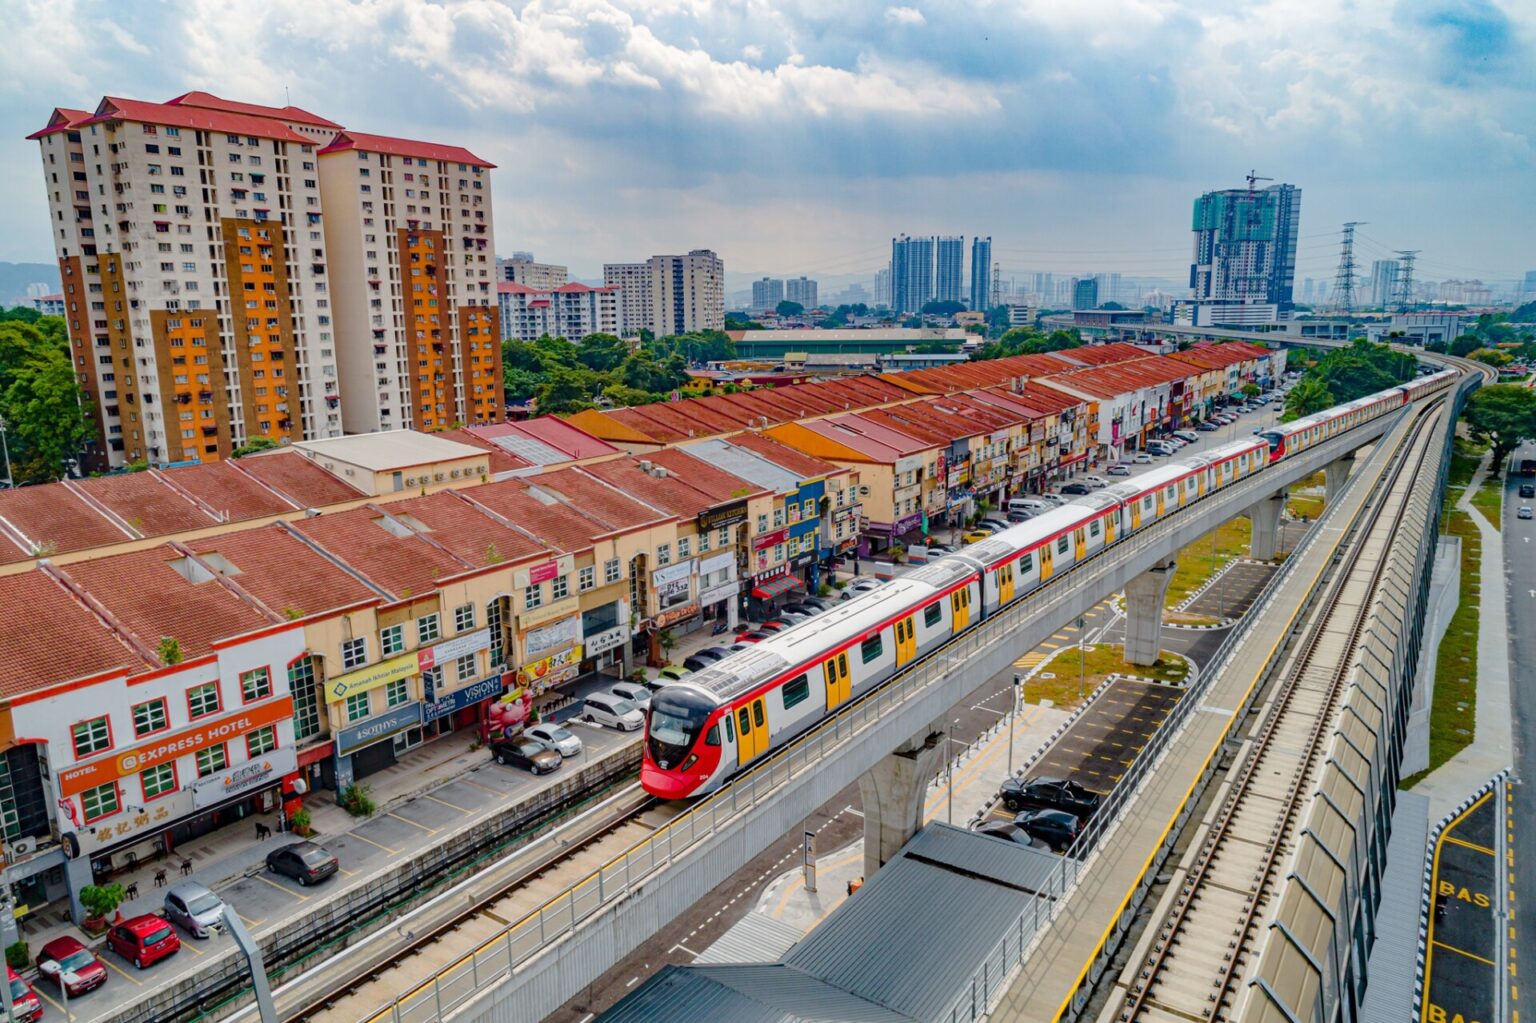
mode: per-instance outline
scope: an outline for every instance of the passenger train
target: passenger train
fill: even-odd
[[[1303,450],[1452,384],[1460,373],[1443,370],[1210,451],[1171,462],[1048,511],[907,574],[815,618],[780,632],[659,690],[651,699],[641,771],[643,789],[667,800],[698,796],[715,790],[731,776],[793,740],[839,708],[873,690],[914,661],[939,648],[1070,567],[1186,505]]]

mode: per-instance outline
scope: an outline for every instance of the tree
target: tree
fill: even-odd
[[[921,312],[926,315],[945,317],[952,316],[965,309],[964,303],[953,300],[928,300],[922,307]]]
[[[1473,351],[1482,346],[1480,340],[1475,334],[1463,334],[1454,339],[1450,346],[1449,352],[1452,356],[1465,358]]]
[[[1479,348],[1468,355],[1471,359],[1496,368],[1507,366],[1514,361],[1513,356],[1503,350],[1495,348]]]
[[[90,432],[88,409],[82,401],[73,365],[66,350],[56,347],[46,347],[33,351],[16,369],[0,398],[0,412],[5,419],[14,479],[39,482],[57,479],[65,472],[65,462],[80,453]]]
[[[590,374],[562,367],[555,367],[547,373],[545,380],[538,388],[535,395],[538,410],[541,415],[574,413],[591,407],[592,390],[588,382]]]
[[[617,336],[601,332],[590,334],[583,338],[578,346],[577,359],[583,365],[596,372],[609,372],[619,367],[630,354],[629,345]]]
[[[1316,378],[1304,377],[1287,393],[1284,412],[1281,417],[1281,422],[1287,422],[1323,411],[1336,404],[1334,397],[1325,384]]]
[[[232,457],[238,459],[252,454],[277,448],[279,444],[276,440],[265,436],[253,436],[245,444],[233,449]]]
[[[1255,384],[1250,382],[1244,384],[1240,389],[1241,393],[1246,397],[1252,398],[1257,396],[1263,391]]]
[[[602,396],[615,407],[625,407],[652,403],[658,401],[658,395],[651,392],[630,387],[623,384],[615,383],[602,388]]]
[[[1478,388],[1467,400],[1463,415],[1474,437],[1493,443],[1492,474],[1498,475],[1509,455],[1522,441],[1536,439],[1536,392],[1520,384],[1499,384]]]
[[[788,300],[782,300],[778,302],[775,311],[779,317],[804,315],[805,310],[804,304]]]
[[[1430,342],[1424,346],[1426,352],[1438,354],[1445,354],[1447,351],[1447,344],[1442,340],[1436,340]]]

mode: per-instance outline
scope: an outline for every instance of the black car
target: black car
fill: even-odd
[[[559,768],[562,758],[558,751],[538,740],[531,738],[519,737],[495,742],[492,746],[492,755],[497,764],[515,766],[525,769],[536,775],[553,772]]]
[[[708,647],[694,653],[684,660],[683,666],[690,671],[700,671],[717,661],[729,656],[730,651],[721,647]]]
[[[828,599],[817,596],[807,596],[800,599],[799,602],[803,606],[815,608],[823,612],[833,610],[837,605]]]
[[[1081,483],[1068,483],[1060,488],[1058,492],[1064,495],[1082,496],[1091,494],[1093,491],[1088,485]]]
[[[1054,851],[1062,851],[1069,847],[1079,834],[1081,827],[1079,819],[1069,812],[1057,810],[1036,810],[1019,814],[1012,823],[1030,836],[1045,843]]]
[[[1519,492],[1520,497],[1525,498],[1536,498],[1536,485],[1526,483],[1520,485]]]
[[[339,861],[316,843],[308,841],[300,841],[272,851],[266,857],[267,870],[295,879],[301,886],[308,886],[335,874],[339,868]]]
[[[1026,780],[1011,778],[1004,782],[1000,792],[1003,804],[1010,811],[1046,809],[1064,811],[1085,819],[1094,813],[1100,802],[1099,795],[1072,781],[1046,777],[1038,777]]]
[[[1206,421],[1197,425],[1195,429],[1199,432],[1214,432],[1220,429],[1219,425],[1211,421]]]

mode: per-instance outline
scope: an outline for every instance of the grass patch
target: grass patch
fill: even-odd
[[[1504,477],[1487,477],[1473,496],[1470,503],[1479,510],[1491,526],[1496,530],[1501,530],[1502,514],[1502,503],[1505,487]]]
[[[1165,599],[1165,607],[1172,607],[1188,598],[1226,564],[1235,558],[1247,556],[1251,537],[1251,523],[1245,516],[1233,519],[1181,550],[1177,556],[1177,565]]]
[[[1304,518],[1309,521],[1314,521],[1322,515],[1325,505],[1323,498],[1320,494],[1314,494],[1313,491],[1322,491],[1325,487],[1325,473],[1317,472],[1294,485],[1287,501],[1287,510],[1293,519]]]
[[[1080,694],[1089,694],[1110,675],[1116,673],[1136,675],[1170,683],[1184,683],[1189,670],[1186,662],[1167,651],[1151,667],[1132,665],[1123,660],[1123,647],[1113,644],[1096,644],[1081,652],[1075,647],[1065,649],[1045,666],[1045,673],[1053,673],[1055,678],[1043,679],[1038,674],[1024,684],[1024,702],[1036,703],[1049,698],[1058,707],[1069,709],[1081,703]]]

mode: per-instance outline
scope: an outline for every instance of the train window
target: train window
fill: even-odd
[[[845,652],[838,655],[839,672],[842,677],[846,678],[849,672],[848,659],[847,653]]]
[[[879,658],[883,651],[882,634],[876,633],[864,639],[861,645],[861,654],[863,663],[868,664]]]
[[[725,728],[726,739],[730,742],[735,742],[735,736],[733,718],[728,712],[722,718]]]
[[[942,618],[942,610],[939,602],[933,602],[924,609],[924,619],[926,627],[934,627],[938,625]]]
[[[1147,494],[1143,499],[1143,508],[1150,511],[1154,506],[1154,496],[1151,494]]]
[[[744,736],[750,734],[751,730],[751,723],[748,708],[741,708],[738,712],[739,731]]]
[[[714,746],[718,747],[720,744],[720,726],[717,724],[711,726],[707,731],[705,737],[705,744],[709,746]],[[729,721],[729,716],[725,720]]]
[[[753,722],[756,727],[761,728],[764,724],[764,712],[762,700],[757,700],[752,704]]]
[[[1069,540],[1067,536],[1063,535],[1056,542],[1056,553],[1060,555],[1065,555],[1069,548]]]
[[[802,675],[787,683],[783,688],[783,705],[787,709],[804,702],[809,696],[809,684],[807,675]]]
[[[1166,493],[1165,495],[1168,500],[1174,500],[1176,497],[1176,488],[1171,485],[1166,488]]]
[[[1089,526],[1089,534],[1094,537],[1100,536],[1100,524],[1099,520],[1093,520]]]

